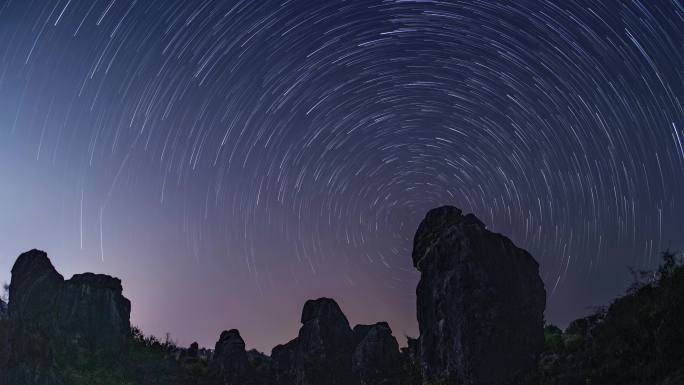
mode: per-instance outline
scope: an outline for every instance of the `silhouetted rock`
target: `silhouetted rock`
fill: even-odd
[[[279,384],[310,385],[347,385],[352,384],[351,361],[354,345],[354,335],[345,316],[335,301],[328,298],[320,298],[316,300],[310,300],[305,303],[301,318],[302,326],[296,339],[284,345],[276,346],[272,352],[272,363],[275,376]]]
[[[213,377],[218,379],[222,385],[240,385],[253,383],[253,373],[251,373],[244,341],[240,335],[239,331],[233,329],[231,330],[222,332],[215,346],[213,358],[210,364],[210,369]]]
[[[408,346],[400,350],[387,322],[357,326],[352,331],[344,314],[332,299],[323,298],[305,303],[298,338],[274,348],[271,358],[255,350],[247,351],[238,330],[223,331],[213,352],[194,343],[187,349],[176,348],[175,344],[144,336],[139,329],[129,330],[130,303],[123,297],[119,279],[89,273],[77,275],[65,282],[42,251],[33,250],[20,256],[14,266],[5,318],[0,318],[0,385],[144,384],[149,385],[354,385],[482,384],[571,385],[590,383],[612,385],[678,385],[684,383],[684,360],[680,352],[684,342],[684,257],[665,251],[663,265],[655,272],[643,273],[626,294],[591,315],[572,322],[564,331],[551,325],[541,328],[544,292],[537,274],[537,266],[530,256],[501,235],[489,233],[475,216],[462,216],[456,208],[445,207],[429,212],[416,236],[413,258],[422,275],[418,290],[420,339],[408,338]],[[514,377],[528,369],[536,354],[536,331],[544,333],[545,349],[536,369],[521,381]]]
[[[110,352],[117,353],[124,349],[130,332],[130,323],[129,319],[131,306],[129,300],[123,297],[121,282],[118,278],[100,274],[87,273],[75,275],[64,283],[59,302],[58,320],[61,330],[68,335],[70,340],[81,348],[86,348],[90,351],[96,351],[104,348]]]
[[[44,252],[36,250],[32,250],[19,256],[12,269],[9,304],[9,359],[7,371],[8,383],[25,384],[62,384],[61,375],[55,366],[58,333],[59,329],[56,323],[59,299],[63,286],[63,277],[56,271]]]
[[[54,309],[62,289],[64,281],[63,276],[58,273],[48,258],[45,252],[34,249],[19,256],[11,270],[12,276],[10,286],[9,310],[14,324],[24,324],[14,326],[30,326],[38,321],[46,321],[50,324],[54,324],[54,318],[44,319],[54,315]]]
[[[129,318],[130,302],[122,296],[122,288],[119,280],[105,275],[85,274],[77,275],[67,281],[57,272],[44,251],[32,250],[19,256],[12,269],[9,304],[9,343],[8,384],[63,384],[63,367],[79,360],[99,360],[103,363],[116,359],[126,345],[130,330]]]
[[[301,319],[302,324],[298,337],[297,374],[297,385],[346,385],[350,383],[351,373],[350,367],[354,337],[346,317],[334,300],[327,298],[322,298],[315,300],[310,300],[305,303]]]
[[[281,385],[291,385],[295,384],[296,372],[296,364],[295,366],[297,351],[298,339],[296,338],[287,343],[275,346],[272,350],[271,355],[271,370],[275,383]]]
[[[357,343],[352,358],[352,372],[361,385],[383,385],[398,384],[401,367],[401,358],[398,344],[392,333],[391,329],[386,322],[380,322],[373,325],[358,325],[354,327],[354,332]]]
[[[531,369],[543,347],[543,315],[546,297],[543,283],[538,274],[538,264],[529,253],[517,247],[506,237],[488,231],[483,223],[472,214],[464,216],[456,207],[445,206],[429,211],[416,232],[412,256],[414,265],[422,274],[417,289],[417,312],[420,332],[419,347],[424,380],[443,379],[465,385],[493,384],[505,382]]]

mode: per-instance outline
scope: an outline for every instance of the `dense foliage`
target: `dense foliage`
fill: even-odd
[[[554,326],[546,326],[545,331],[545,351],[540,360],[540,373],[535,382],[547,385],[610,384],[632,385],[677,384],[684,383],[684,323],[684,266],[681,259],[671,252],[663,252],[663,264],[656,272],[635,272],[635,282],[625,295],[615,300],[606,308],[598,309],[593,315],[573,321],[564,332]]]
[[[181,350],[169,339],[163,342],[153,336],[146,336],[137,328],[132,328],[127,354],[114,360],[102,357],[97,354],[78,355],[77,357],[61,357],[60,364],[66,383],[74,385],[137,385],[141,384],[150,385],[202,385],[208,383],[206,361],[198,360],[187,361],[178,359],[178,355]]]

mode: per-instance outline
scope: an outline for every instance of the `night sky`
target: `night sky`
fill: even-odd
[[[295,337],[304,300],[324,296],[336,298],[352,324],[387,320],[402,343],[404,334],[416,336],[415,289],[419,276],[412,267],[410,255],[415,228],[429,208],[449,203],[476,214],[494,231],[505,234],[537,257],[548,294],[546,319],[562,326],[621,293],[630,282],[629,267],[653,268],[663,248],[684,249],[684,5],[681,0],[616,1],[410,1],[0,0],[0,281],[9,281],[11,264],[20,252],[33,248],[45,249],[64,276],[90,270],[120,277],[132,306],[132,323],[161,337],[166,331],[181,344],[213,345],[222,329],[239,328],[248,346],[264,350]]]

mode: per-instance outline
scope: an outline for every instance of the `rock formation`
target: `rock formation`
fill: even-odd
[[[59,331],[55,321],[59,296],[64,283],[63,278],[54,268],[44,252],[33,250],[19,256],[12,269],[12,277],[10,285],[10,295],[8,307],[10,316],[9,323],[9,349],[10,353],[7,373],[8,379],[7,383],[32,384],[61,384],[60,375],[54,365],[57,354],[57,340]]]
[[[543,315],[546,297],[543,283],[538,274],[538,264],[526,251],[517,247],[506,237],[488,231],[483,223],[472,214],[464,215],[455,207],[445,206],[429,211],[415,234],[412,257],[414,266],[422,273],[417,289],[417,311],[420,333],[419,352],[424,380],[444,380],[465,385],[496,384],[508,381],[524,373],[534,366],[537,358],[543,347]]]
[[[356,343],[354,352],[352,358],[352,371],[355,377],[361,385],[383,385],[398,384],[401,367],[401,358],[398,344],[389,326],[386,322],[380,322],[373,325],[358,325],[354,327],[354,332]]]
[[[130,332],[130,302],[122,296],[121,280],[106,275],[89,273],[75,275],[64,283],[59,300],[58,322],[62,331],[69,335],[71,340],[82,348],[92,351],[100,350],[103,346],[111,352],[117,353],[124,349]]]
[[[232,330],[222,332],[215,346],[213,358],[210,365],[210,369],[213,377],[218,379],[222,385],[241,385],[251,383],[253,376],[251,373],[244,341],[237,330],[231,329]]]
[[[416,294],[420,337],[408,340],[409,346],[401,352],[388,324],[358,325],[352,330],[346,317],[336,302],[328,297],[307,301],[303,308],[298,336],[290,342],[275,347],[270,357],[256,351],[246,351],[244,341],[237,330],[222,331],[213,354],[193,343],[189,349],[177,349],[176,358],[153,344],[146,345],[132,337],[129,320],[130,302],[122,296],[121,282],[117,278],[89,273],[79,274],[66,281],[55,269],[43,251],[33,250],[19,256],[12,270],[9,305],[0,304],[0,341],[8,341],[0,349],[0,384],[43,385],[69,385],[73,379],[64,380],[65,370],[86,362],[86,372],[98,376],[103,365],[112,373],[128,368],[140,368],[141,376],[127,376],[134,383],[164,376],[164,384],[186,383],[188,373],[201,374],[202,380],[215,385],[391,385],[437,381],[467,385],[490,385],[510,382],[532,367],[543,345],[543,315],[546,294],[534,259],[504,236],[492,233],[473,215],[463,215],[455,207],[442,207],[430,211],[419,227],[414,239],[413,264],[422,273]],[[134,342],[150,359],[137,365],[127,349]]]
[[[61,366],[67,361],[75,361],[81,358],[103,362],[117,357],[125,346],[130,330],[129,316],[130,312],[130,302],[122,296],[121,281],[105,275],[85,274],[77,275],[67,281],[57,272],[44,252],[32,250],[19,256],[12,270],[9,304],[9,341],[8,384],[63,384]]]
[[[272,352],[272,367],[277,383],[285,385],[347,385],[352,384],[351,362],[354,346],[354,335],[345,316],[335,301],[328,298],[320,298],[316,300],[310,300],[305,303],[301,319],[302,326],[299,332],[298,337],[284,345],[277,345]]]
[[[295,338],[287,343],[275,346],[272,350],[271,355],[271,369],[275,383],[279,385],[294,385],[296,376],[295,371],[295,359],[297,347],[297,339]]]

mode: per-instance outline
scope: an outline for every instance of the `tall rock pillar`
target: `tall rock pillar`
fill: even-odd
[[[416,232],[412,256],[414,266],[422,273],[417,289],[417,312],[420,332],[419,353],[424,381],[439,379],[465,385],[479,385],[504,383],[523,374],[533,367],[543,347],[543,316],[546,299],[545,289],[538,272],[538,264],[528,252],[517,247],[505,236],[490,232],[482,222],[472,214],[464,215],[456,207],[444,206],[429,211]]]

